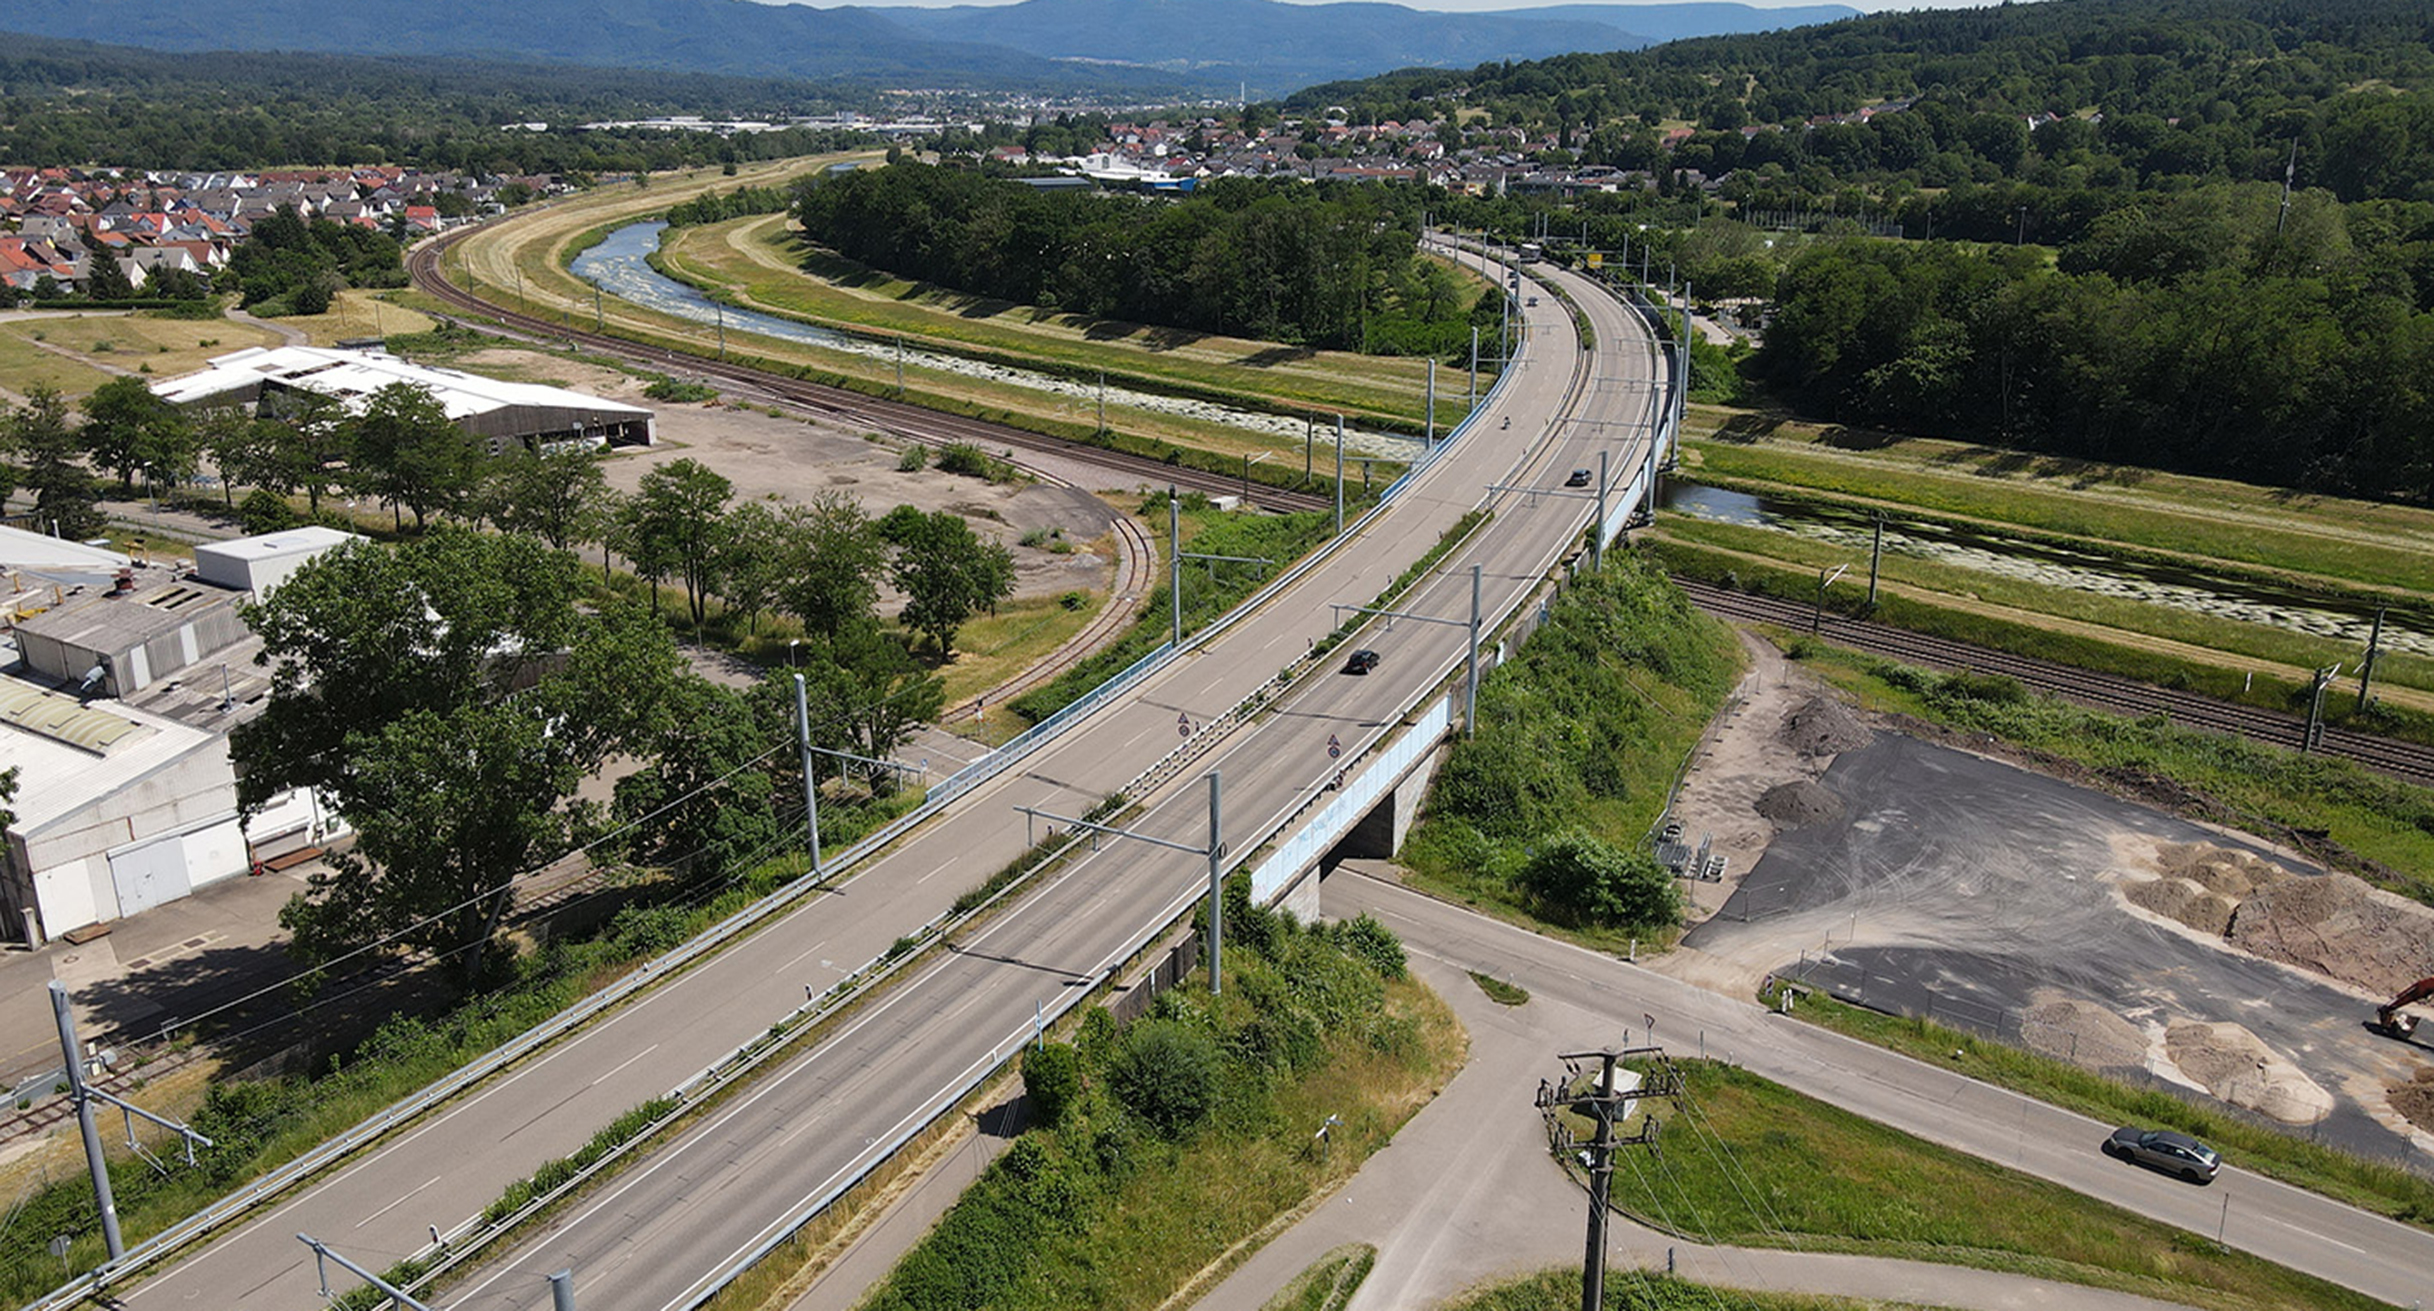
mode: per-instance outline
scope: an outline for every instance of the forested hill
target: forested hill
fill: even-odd
[[[1576,55],[1460,71],[1414,70],[1309,88],[1286,101],[1288,111],[1343,105],[1360,121],[1437,119],[1451,106],[1490,110],[1496,122],[1558,130],[1586,162],[1649,167],[1666,129],[1688,125],[1702,130],[1668,157],[1671,165],[1720,172],[1741,166],[1745,126],[1801,128],[1815,119],[1918,99],[1929,114],[1891,114],[1765,139],[1757,162],[1823,168],[1810,188],[1900,180],[1927,187],[2012,176],[2032,159],[2024,119],[2043,114],[2104,120],[2090,144],[2115,147],[2138,175],[2279,178],[2291,139],[2300,141],[2300,183],[2330,185],[2348,197],[2412,195],[2434,175],[2434,0],[2052,0],[1987,8],[1882,14],[1788,32],[1687,40],[1639,51]],[[2016,122],[1969,123],[1971,140],[1946,141],[1938,122],[1982,114]]]

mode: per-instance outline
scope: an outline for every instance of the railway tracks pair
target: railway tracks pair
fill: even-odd
[[[2181,723],[2296,749],[2303,744],[2305,721],[2300,717],[2095,672],[2062,664],[1829,613],[1820,618],[1812,606],[1801,602],[1738,592],[1687,579],[1677,579],[1696,605],[1719,617],[1806,629],[1817,621],[1822,635],[1839,644],[1900,661],[1948,671],[1964,669],[2013,677],[2025,685],[2093,708],[2136,715],[2163,713]],[[2434,748],[2327,725],[2317,750],[2420,785],[2434,785]]]

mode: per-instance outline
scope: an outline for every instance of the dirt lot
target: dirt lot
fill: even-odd
[[[841,490],[857,498],[873,517],[906,503],[927,511],[950,509],[964,516],[978,532],[1007,544],[1017,563],[1017,597],[1052,596],[1071,590],[1104,590],[1113,578],[1110,532],[1116,512],[1107,501],[1082,489],[1099,482],[1075,468],[1049,471],[1081,486],[1063,487],[1035,481],[995,484],[929,469],[910,474],[897,472],[900,445],[872,438],[865,429],[785,417],[730,403],[678,404],[654,401],[642,395],[646,381],[614,369],[532,351],[500,348],[481,352],[463,361],[466,367],[491,375],[565,386],[656,411],[658,443],[653,449],[624,451],[607,462],[608,483],[630,494],[648,470],[683,457],[699,460],[733,482],[737,499],[762,498],[801,504],[822,491]],[[1069,553],[1020,545],[1026,533],[1060,530]]]
[[[2214,830],[1944,744],[1925,743],[1827,702],[1798,668],[1758,642],[1751,673],[1703,748],[1676,811],[1693,846],[1707,833],[1730,861],[1723,885],[1692,885],[1701,921],[1656,968],[1734,995],[1751,996],[1769,973],[1792,971],[1851,1001],[1992,1034],[2119,1076],[2191,1089],[2376,1156],[2434,1152],[2434,1082],[2424,1050],[2373,1036],[2362,1027],[2377,1003],[2423,972],[2434,946],[2434,913],[2243,835]]]

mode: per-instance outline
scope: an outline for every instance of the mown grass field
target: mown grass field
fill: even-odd
[[[2124,1291],[2190,1305],[2239,1311],[2249,1308],[2371,1308],[2382,1303],[2044,1181],[1883,1126],[1726,1064],[1682,1062],[1688,1088],[1683,1111],[1667,1125],[1661,1162],[1631,1150],[1618,1154],[1612,1195],[1618,1210],[1706,1241],[1820,1252],[1839,1251],[1973,1266]]]
[[[158,380],[198,370],[212,357],[253,346],[274,345],[281,339],[275,334],[248,324],[225,320],[183,320],[156,316],[148,312],[70,312],[0,321],[0,388],[23,395],[31,386],[50,386],[73,402],[121,372]]]

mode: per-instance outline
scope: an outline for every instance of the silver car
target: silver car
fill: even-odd
[[[2218,1151],[2191,1137],[2169,1130],[2123,1127],[2115,1131],[2104,1144],[2104,1150],[2109,1155],[2175,1175],[2189,1182],[2201,1184],[2211,1182],[2219,1172],[2221,1161]]]

